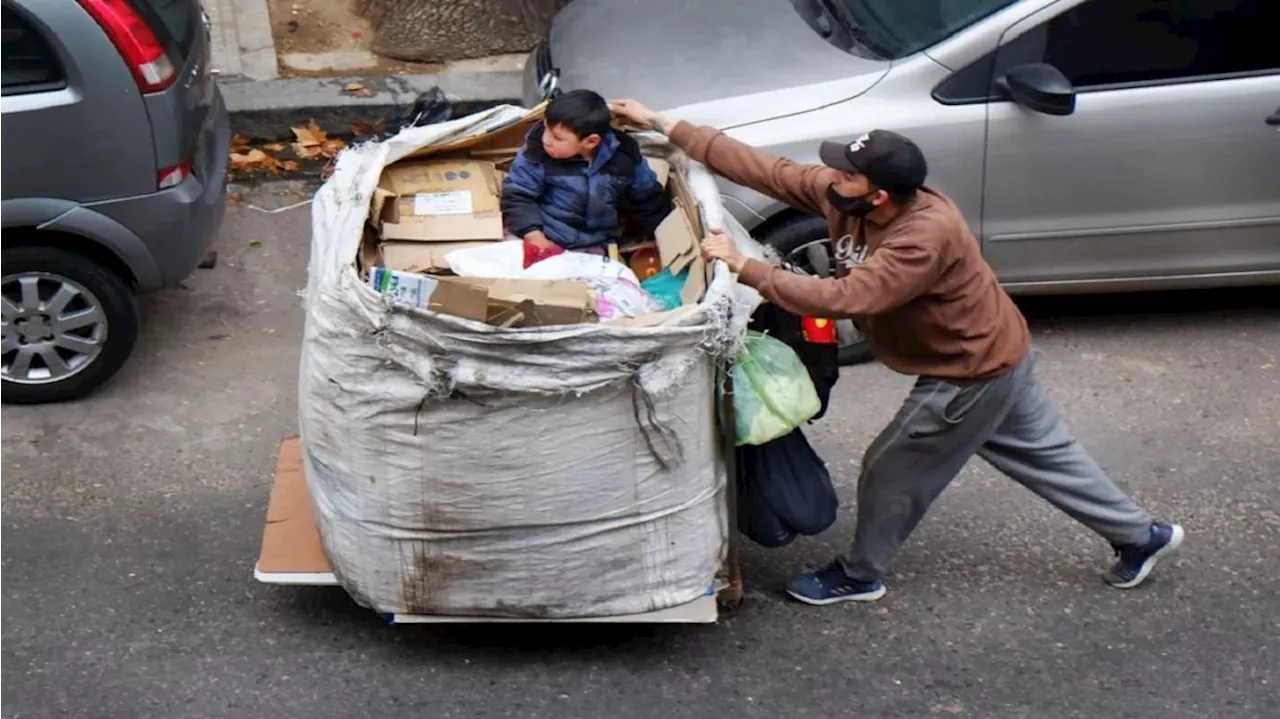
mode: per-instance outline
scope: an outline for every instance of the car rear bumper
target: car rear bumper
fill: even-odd
[[[212,244],[219,230],[225,213],[226,179],[231,137],[228,113],[220,91],[215,90],[211,122],[193,164],[193,173],[177,186],[153,193],[86,205],[87,209],[111,218],[135,234],[148,251],[158,269],[158,275],[147,278],[139,277],[138,291],[148,291],[178,284],[193,272]]]

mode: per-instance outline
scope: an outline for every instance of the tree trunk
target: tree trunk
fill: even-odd
[[[358,0],[358,10],[374,27],[373,53],[398,60],[420,62],[436,62],[529,51],[543,37],[555,12],[570,0]]]

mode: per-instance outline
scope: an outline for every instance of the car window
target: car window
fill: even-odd
[[[2,30],[0,68],[0,84],[5,95],[54,89],[64,85],[63,71],[54,50],[33,25],[6,4],[0,11],[0,26]]]
[[[202,12],[199,0],[129,0],[132,4],[145,19],[179,66],[185,61],[199,30],[202,20]]]
[[[1046,27],[1043,61],[1060,69],[1077,88],[1122,84],[1165,82],[1188,78],[1272,71],[1280,68],[1280,41],[1260,28],[1280,27],[1280,3],[1275,0],[1091,0],[1054,18]]]

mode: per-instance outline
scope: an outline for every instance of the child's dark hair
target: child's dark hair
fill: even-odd
[[[591,90],[579,89],[563,93],[552,100],[546,110],[545,121],[548,126],[562,126],[571,130],[580,140],[596,133],[603,137],[610,131],[611,113],[605,98]]]

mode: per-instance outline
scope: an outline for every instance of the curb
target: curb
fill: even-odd
[[[259,81],[225,80],[219,84],[229,111],[232,132],[253,141],[293,140],[292,126],[305,126],[312,119],[334,135],[348,135],[350,127],[360,121],[387,119],[406,111],[420,94],[438,85],[453,102],[453,116],[458,117],[502,104],[521,104],[523,73],[516,71],[455,72],[434,74],[325,78],[287,78]],[[368,97],[355,97],[344,88],[355,82],[372,92]]]

